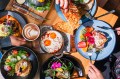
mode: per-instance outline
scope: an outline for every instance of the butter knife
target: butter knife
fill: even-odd
[[[41,21],[46,20],[46,19],[41,16],[38,15],[22,7],[16,4],[13,4],[13,6],[15,9],[16,10],[21,13],[25,15],[28,15],[36,19]]]

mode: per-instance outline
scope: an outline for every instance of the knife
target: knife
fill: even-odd
[[[16,4],[13,4],[13,6],[15,9],[16,10],[21,13],[25,15],[28,15],[36,19],[41,21],[46,20],[46,19],[41,16],[38,15],[22,7]]]

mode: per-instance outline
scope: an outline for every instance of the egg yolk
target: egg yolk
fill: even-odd
[[[44,43],[45,46],[50,46],[51,45],[51,41],[49,40],[45,40]]]
[[[50,38],[55,39],[56,38],[56,34],[54,33],[50,33]]]
[[[38,0],[38,2],[44,2],[46,0]]]

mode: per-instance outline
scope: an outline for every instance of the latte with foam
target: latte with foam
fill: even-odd
[[[28,40],[28,41],[32,41],[36,40],[39,36],[40,34],[40,30],[38,26],[32,23],[30,23],[26,25],[25,26],[23,30],[23,34],[24,38]]]

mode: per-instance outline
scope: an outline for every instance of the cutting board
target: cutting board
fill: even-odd
[[[6,9],[7,10],[15,11],[16,12],[23,16],[27,22],[28,23],[32,23],[30,22],[37,24],[37,25],[41,25],[43,21],[44,20],[38,20],[28,15],[23,14],[25,13],[18,12],[14,7],[13,9],[12,4],[16,3],[16,4],[18,3],[14,0],[11,0],[7,6]],[[51,7],[50,5],[50,10],[42,11],[44,12],[39,12],[36,10],[28,6],[27,5],[28,10],[44,18],[46,18],[47,15],[53,6],[54,0],[52,0]],[[24,4],[20,5],[23,6],[27,6]]]

